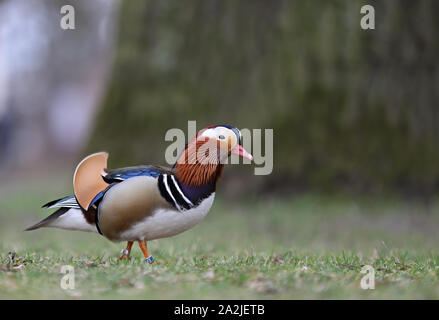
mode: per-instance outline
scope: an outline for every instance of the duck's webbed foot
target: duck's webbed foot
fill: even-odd
[[[147,244],[146,241],[138,241],[139,246],[141,249],[144,255],[145,259],[148,263],[153,264],[155,260],[154,259],[150,254],[147,248]]]
[[[120,255],[119,260],[130,259],[130,254],[133,243],[133,241],[129,241],[128,240],[126,249],[121,250],[121,257]]]

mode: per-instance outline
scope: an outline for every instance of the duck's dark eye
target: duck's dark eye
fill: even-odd
[[[218,139],[219,137],[219,139],[224,140],[225,138],[225,136],[223,135],[219,135]]]

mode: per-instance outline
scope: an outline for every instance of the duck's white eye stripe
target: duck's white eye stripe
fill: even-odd
[[[208,129],[204,131],[201,136],[212,138],[215,138],[216,137],[216,133],[214,129]]]

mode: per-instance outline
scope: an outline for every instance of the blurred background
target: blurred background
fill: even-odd
[[[371,1],[376,11],[376,30],[361,30],[360,25],[362,1],[194,1],[182,3],[175,1],[119,1],[115,0],[71,1],[76,11],[76,30],[64,30],[60,27],[62,0],[1,0],[0,5],[0,169],[8,175],[49,165],[68,164],[68,169],[88,152],[106,150],[110,152],[110,166],[114,167],[142,163],[164,163],[165,133],[169,128],[181,128],[186,131],[188,120],[197,120],[199,129],[209,124],[230,123],[242,128],[274,128],[274,172],[268,177],[251,176],[252,169],[232,168],[236,175],[256,192],[274,192],[319,190],[324,192],[343,191],[377,194],[394,191],[416,196],[431,197],[439,188],[439,116],[438,23],[439,4],[435,1]]]
[[[194,0],[188,1],[148,0],[0,0],[0,255],[14,248],[19,254],[37,252],[44,256],[74,257],[80,255],[115,257],[122,247],[92,235],[52,230],[42,230],[30,233],[17,232],[46,216],[48,212],[39,208],[43,203],[72,193],[71,179],[75,166],[86,154],[104,150],[110,152],[109,168],[142,164],[165,164],[165,132],[172,127],[187,131],[187,121],[196,120],[198,129],[211,124],[229,123],[241,128],[274,129],[274,169],[270,176],[254,176],[252,166],[228,166],[218,188],[218,196],[212,212],[197,229],[174,238],[153,242],[152,249],[158,259],[172,262],[178,251],[187,257],[263,251],[276,253],[301,251],[306,253],[352,250],[359,254],[369,252],[374,260],[384,251],[393,258],[393,250],[437,251],[439,240],[439,77],[439,2],[435,0],[333,0],[294,1],[280,0]],[[360,8],[367,3],[375,7],[375,30],[360,29]],[[405,288],[388,286],[389,295],[438,297],[439,286],[429,296],[425,289],[433,283],[426,280],[424,289],[405,292]],[[67,3],[75,8],[75,30],[62,30],[60,8]],[[207,297],[227,297],[235,290],[224,289],[221,296],[215,287],[202,281]],[[161,294],[164,287],[161,281],[155,289],[144,294]],[[39,296],[40,280],[36,280],[31,297]],[[332,299],[340,286],[330,292],[316,288],[317,296],[326,291]],[[6,279],[4,286],[10,291],[16,283]],[[181,297],[170,288],[163,296]],[[49,289],[45,296],[65,294]],[[16,296],[28,295],[29,286]],[[193,296],[199,297],[198,287],[193,287]],[[90,292],[99,286],[90,281]],[[291,298],[289,286],[283,294]]]

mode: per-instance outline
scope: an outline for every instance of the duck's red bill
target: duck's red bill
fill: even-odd
[[[233,148],[231,153],[250,160],[253,160],[253,156],[244,149],[241,145],[238,144]]]

